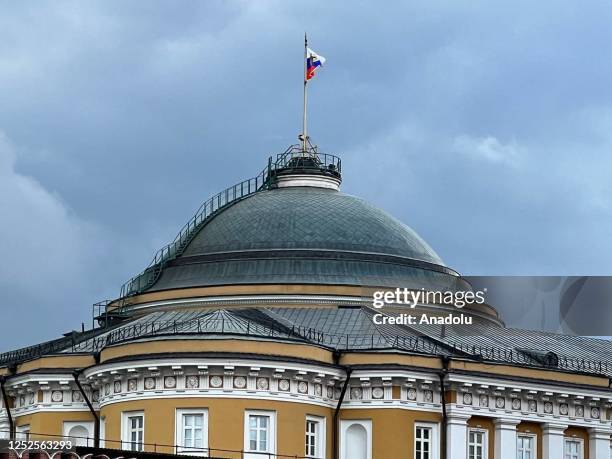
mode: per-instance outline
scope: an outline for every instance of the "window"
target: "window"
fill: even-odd
[[[245,414],[245,451],[256,453],[275,453],[276,448],[275,427],[275,413],[267,411],[247,411]],[[245,455],[246,458],[252,457],[261,458],[261,455]]]
[[[306,420],[305,452],[306,457],[319,459],[325,457],[325,418],[321,418],[307,415]]]
[[[124,449],[132,451],[144,451],[144,412],[126,412],[122,414],[122,440]]]
[[[484,430],[470,429],[468,433],[468,459],[487,459],[486,432]]]
[[[106,419],[103,415],[100,419],[100,447],[103,448],[105,447],[105,439],[106,423]]]
[[[202,455],[207,453],[208,445],[208,414],[207,410],[199,409],[186,409],[184,410],[177,410],[176,421],[176,431],[177,453]]]
[[[438,459],[437,444],[437,425],[433,424],[427,424],[417,423],[415,426],[415,459]]]
[[[249,415],[249,448],[251,451],[264,452],[268,452],[269,437],[270,431],[269,424],[270,426],[270,420],[269,416],[261,415]]]
[[[16,429],[16,439],[21,440],[29,440],[30,434],[30,426],[29,424],[27,425],[17,426]]]
[[[582,441],[578,439],[565,439],[564,446],[564,459],[583,459],[582,448]]]
[[[536,459],[536,436],[532,435],[519,434],[517,437],[517,459]]]
[[[428,427],[417,426],[416,430],[415,443],[415,453],[416,459],[431,459],[432,435],[432,429]]]

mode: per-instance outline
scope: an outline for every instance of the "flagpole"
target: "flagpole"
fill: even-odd
[[[303,118],[302,141],[302,146],[303,154],[306,155],[307,149],[307,79],[306,75],[307,69],[307,36],[305,32],[304,53],[304,69],[303,76],[304,80],[303,95]]]

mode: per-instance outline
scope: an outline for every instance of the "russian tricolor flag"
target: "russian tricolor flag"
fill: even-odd
[[[309,80],[315,76],[315,72],[317,68],[323,65],[326,59],[323,56],[319,55],[309,48],[307,48],[306,75],[305,74],[306,80]]]

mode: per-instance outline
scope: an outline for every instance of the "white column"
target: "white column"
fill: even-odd
[[[610,446],[611,432],[609,428],[600,427],[598,428],[593,428],[589,429],[589,455],[590,459],[610,459]]]
[[[10,434],[9,430],[10,430],[7,412],[6,411],[5,409],[0,409],[0,439],[8,439],[10,438]]]
[[[447,417],[447,458],[458,459],[466,459],[467,455],[467,421],[472,416],[462,413],[450,413]]]
[[[502,418],[494,420],[495,430],[495,459],[516,459],[517,455],[517,438],[516,427],[519,421],[514,419],[507,419]]]
[[[547,423],[542,425],[542,445],[543,459],[558,459],[563,458],[564,452],[564,432],[568,426],[564,424]]]

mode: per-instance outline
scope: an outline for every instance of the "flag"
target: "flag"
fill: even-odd
[[[323,65],[326,60],[323,56],[319,55],[309,48],[307,48],[307,54],[306,52],[307,57],[306,66],[306,80],[309,80],[315,76],[315,70],[319,67]]]

